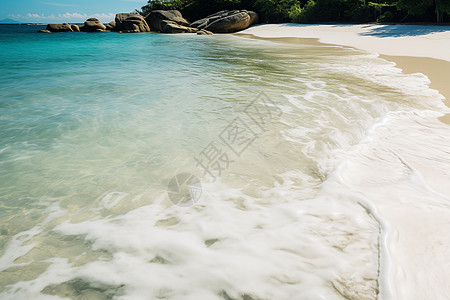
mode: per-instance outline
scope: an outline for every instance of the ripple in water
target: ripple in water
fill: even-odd
[[[438,183],[428,190],[429,203],[424,204],[415,189],[425,191],[427,186],[414,180],[414,174],[425,174],[434,162],[433,169],[443,172],[450,163],[445,157],[445,147],[434,139],[450,135],[436,119],[445,109],[437,92],[427,88],[428,80],[420,74],[405,75],[391,64],[370,54],[345,48],[315,45],[293,45],[225,36],[135,34],[34,34],[35,28],[26,27],[19,35],[2,28],[2,39],[0,95],[0,252],[0,294],[3,298],[26,299],[49,299],[53,296],[83,299],[376,299],[378,294],[389,299],[389,281],[395,275],[387,246],[390,228],[371,203],[393,196],[392,201],[412,201],[415,207],[447,207],[444,201],[429,190],[442,188]],[[180,173],[192,174],[201,181],[201,196],[193,206],[174,206],[166,191],[171,178]],[[237,118],[244,122],[256,137],[239,155],[230,151],[220,138],[222,131]],[[215,180],[198,167],[196,160],[211,142],[231,159]],[[263,131],[244,112],[261,91],[281,113],[266,122]],[[386,200],[385,208],[403,209]],[[412,150],[412,138],[421,142],[413,144],[421,153]],[[429,143],[437,144],[435,149],[429,150]]]

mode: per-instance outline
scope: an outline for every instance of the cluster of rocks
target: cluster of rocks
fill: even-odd
[[[116,14],[115,20],[105,25],[95,18],[91,18],[85,21],[83,25],[67,24],[68,23],[58,24],[48,24],[46,30],[40,30],[39,32],[51,33],[52,32],[95,32],[114,31],[124,33],[134,33],[154,31],[165,33],[194,33],[208,35],[215,33],[230,33],[239,31],[245,29],[258,22],[258,15],[252,11],[242,10],[222,11],[191,23],[185,19],[178,10],[155,10],[145,17],[138,14],[122,13]]]
[[[67,24],[68,23],[58,24],[48,24],[45,30],[41,30],[38,32],[44,32],[48,33],[55,32],[100,32],[107,31],[130,32],[149,32],[150,29],[143,16],[136,14],[118,13],[115,17],[115,21],[110,22],[106,25],[102,24],[99,20],[95,18],[91,18],[86,20],[83,25]]]

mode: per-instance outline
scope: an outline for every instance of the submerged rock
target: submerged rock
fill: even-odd
[[[138,14],[122,13],[118,13],[120,14],[116,14],[115,21],[115,31],[130,32],[149,32],[150,28],[147,23],[143,16],[142,16]]]
[[[51,33],[51,31],[47,30],[38,30],[38,33]]]
[[[101,23],[98,19],[94,18],[88,18],[84,23],[83,31],[89,32],[104,31],[106,28],[106,26]]]
[[[177,10],[155,10],[145,17],[145,19],[149,26],[152,31],[158,31],[162,32],[163,30],[162,21],[170,21],[175,23],[179,25],[187,27],[190,23],[185,19],[184,19],[181,13]]]
[[[243,10],[235,10],[231,11],[225,10],[211,15],[204,18],[196,21],[189,25],[193,27],[200,29],[205,29],[215,33],[230,33],[235,32],[246,29],[250,26],[258,22],[258,16],[255,12],[251,11]]]

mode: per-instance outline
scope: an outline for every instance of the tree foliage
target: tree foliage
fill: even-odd
[[[376,21],[383,22],[401,21],[407,19],[407,21],[434,21],[436,13],[442,19],[450,21],[450,0],[332,0],[149,0],[147,5],[141,8],[140,14],[147,15],[151,10],[160,9],[178,9],[190,20],[195,20],[218,11],[228,9],[247,9],[256,11],[260,16],[261,22],[293,22],[306,23],[329,22],[372,22]]]
[[[402,9],[407,10],[409,14],[414,15],[419,15],[423,14],[426,10],[431,8],[435,10],[435,11],[439,11],[445,13],[450,14],[450,0],[399,0],[398,4],[398,8]]]

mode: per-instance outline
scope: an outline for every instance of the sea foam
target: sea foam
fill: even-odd
[[[407,74],[373,54],[341,47],[291,45],[226,36],[199,37],[188,35],[121,35],[111,33],[99,39],[81,33],[78,42],[60,35],[12,41],[6,50],[17,50],[1,63],[14,62],[18,54],[31,51],[40,59],[30,60],[33,75],[20,84],[12,80],[29,69],[13,68],[0,86],[3,91],[1,129],[0,195],[3,207],[0,297],[19,299],[53,299],[68,298],[119,299],[377,299],[422,299],[431,294],[435,300],[447,292],[441,278],[447,278],[448,224],[448,127],[436,119],[447,111],[438,92],[428,88],[429,80],[421,74]],[[195,159],[238,116],[257,134],[254,142],[214,179],[198,168]],[[181,171],[193,173],[201,180],[202,196],[194,206],[182,207],[172,204],[166,190],[171,178]],[[262,131],[244,112],[262,90],[280,113],[266,122]],[[43,50],[57,45],[68,50],[55,57]],[[122,56],[123,43],[129,43],[137,56]],[[82,50],[87,52],[74,64],[73,57]],[[48,73],[55,77],[45,82],[38,77]],[[225,153],[226,145],[217,143]]]

